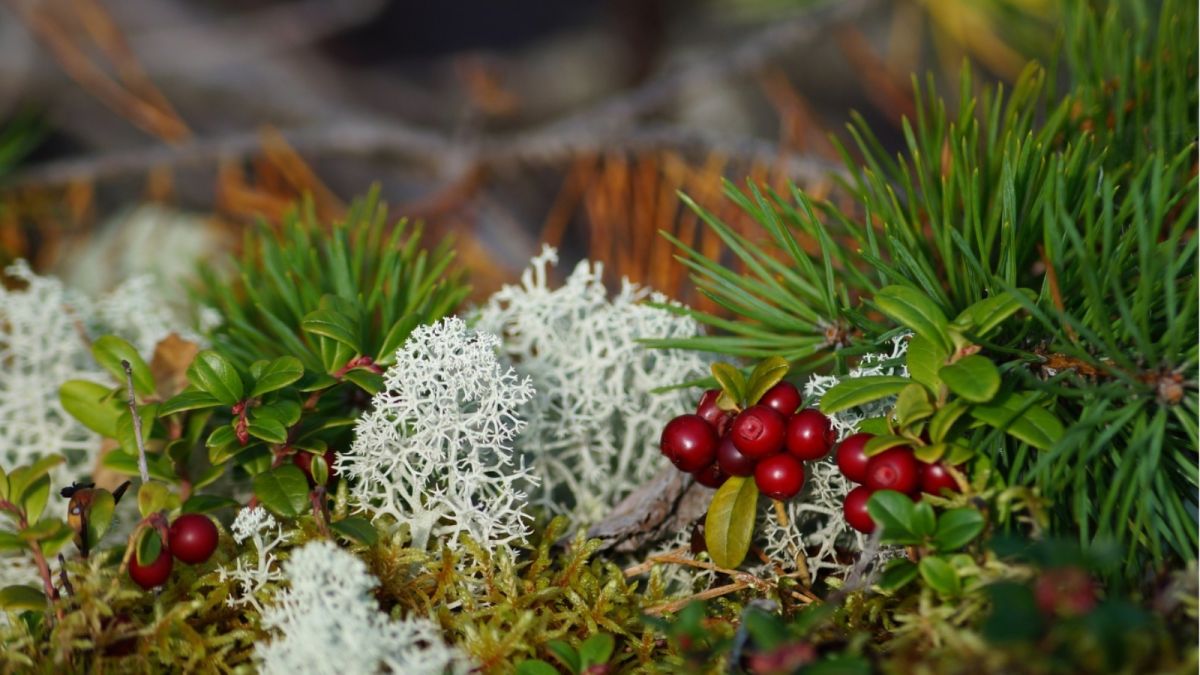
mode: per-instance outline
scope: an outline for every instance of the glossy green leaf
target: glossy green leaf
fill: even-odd
[[[731,477],[714,493],[705,518],[705,539],[709,555],[716,565],[729,569],[735,568],[741,564],[748,552],[754,528],[759,492],[753,478]]]
[[[334,309],[325,308],[312,311],[304,317],[301,323],[302,329],[310,333],[326,337],[344,345],[357,354],[362,352],[358,323],[352,318]]]
[[[949,509],[938,518],[937,527],[932,540],[940,552],[948,552],[961,548],[977,537],[983,530],[986,524],[983,515],[977,510],[970,508]]]
[[[869,457],[876,455],[894,447],[907,445],[911,443],[910,439],[900,436],[885,434],[875,436],[866,442],[863,448],[864,454]]]
[[[344,379],[352,382],[365,392],[373,396],[377,394],[384,389],[384,381],[383,376],[363,369],[356,368],[350,370],[344,375]]]
[[[137,430],[134,424],[132,412],[126,407],[118,418],[116,439],[124,452],[135,455],[138,453]],[[143,443],[151,437],[153,426],[158,410],[157,404],[149,404],[138,407],[138,414],[141,419],[142,427],[141,431]]]
[[[338,521],[333,522],[329,525],[333,530],[346,537],[368,546],[374,545],[378,539],[378,532],[369,520],[359,517],[348,517]]]
[[[187,370],[187,376],[190,383],[200,389],[210,394],[224,405],[232,406],[241,400],[245,392],[242,380],[233,364],[215,351],[206,350],[199,353]]]
[[[0,530],[0,554],[2,554],[27,550],[28,544],[14,532]]]
[[[967,411],[970,405],[959,399],[952,399],[938,409],[933,415],[929,422],[928,431],[930,440],[937,444],[947,439],[954,425]]]
[[[181,513],[210,513],[219,509],[237,507],[241,503],[232,498],[215,495],[203,494],[192,496],[181,505]]]
[[[970,411],[973,417],[1007,433],[1032,446],[1042,450],[1050,450],[1063,435],[1064,431],[1062,424],[1053,414],[1037,405],[1032,405],[1028,395],[1021,393],[1008,393],[987,404],[974,406]]]
[[[987,403],[998,393],[1001,383],[999,371],[991,359],[978,355],[971,355],[944,367],[939,371],[939,375],[950,391],[968,401],[975,403]]]
[[[916,459],[927,464],[937,462],[946,452],[950,446],[946,443],[931,443],[925,445],[915,446],[913,448]]]
[[[254,419],[269,418],[275,420],[287,428],[298,422],[302,414],[301,406],[298,402],[288,399],[282,399],[252,409],[251,414]]]
[[[978,301],[968,307],[955,318],[953,322],[954,327],[967,331],[979,338],[985,338],[1009,317],[1021,309],[1021,303],[1013,293],[1006,292],[995,296]],[[1024,294],[1031,301],[1036,299],[1036,294],[1028,289],[1020,289],[1020,293]]]
[[[59,399],[64,409],[86,427],[106,438],[115,438],[117,431],[117,422],[120,415],[125,408],[121,403],[111,396],[112,389],[94,382],[79,380],[71,380],[64,383],[59,389]]]
[[[153,513],[161,511],[171,511],[180,506],[179,496],[171,491],[166,484],[155,482],[148,482],[140,485],[138,489],[137,500],[139,511],[144,518]]]
[[[50,477],[44,475],[26,486],[20,499],[27,518],[31,522],[35,522],[41,517],[49,497],[51,484]]]
[[[956,570],[945,560],[937,556],[928,556],[921,560],[918,567],[921,576],[928,586],[938,593],[944,596],[957,596],[961,591],[961,581]]]
[[[43,591],[28,585],[11,585],[0,589],[0,609],[8,612],[29,611],[44,611],[47,607],[47,599]]]
[[[552,655],[564,665],[570,673],[579,673],[581,670],[581,661],[579,655],[571,645],[562,640],[550,640],[545,645]]]
[[[919,291],[905,286],[892,285],[881,289],[874,298],[874,303],[883,313],[915,333],[926,338],[948,353],[953,348],[947,329],[947,319],[935,302]]]
[[[914,504],[911,528],[914,535],[921,538],[925,538],[934,534],[937,523],[937,519],[932,506],[927,501],[921,500]]]
[[[250,435],[270,443],[277,444],[285,443],[287,439],[287,429],[277,420],[269,418],[264,418],[251,421],[248,426],[248,430]]]
[[[256,475],[253,480],[253,491],[263,505],[277,514],[288,517],[295,517],[305,512],[309,504],[307,478],[301,469],[291,464],[286,464]]]
[[[605,633],[599,633],[591,636],[584,641],[580,647],[579,652],[582,668],[586,669],[591,666],[608,663],[615,647],[615,641],[612,635]]]
[[[928,418],[934,414],[934,408],[927,389],[919,383],[910,383],[899,392],[894,406],[893,413],[898,424],[903,427],[907,427],[915,423]]]
[[[906,361],[910,377],[920,383],[935,391],[942,385],[938,372],[945,363],[949,356],[949,351],[943,348],[940,344],[921,335],[913,335],[909,341],[906,356]]]
[[[844,379],[824,394],[820,404],[821,411],[828,415],[839,412],[897,394],[912,382],[908,378],[893,376],[865,376],[861,377]]]
[[[868,512],[872,519],[882,530],[881,535],[884,543],[902,545],[920,544],[923,540],[914,533],[914,505],[911,499],[902,493],[890,490],[880,490],[871,495],[868,504]]]
[[[138,457],[122,451],[104,453],[101,462],[102,466],[127,476],[139,476]],[[147,467],[151,478],[173,483],[178,482],[178,477],[168,458],[154,453],[147,453]]]
[[[158,410],[158,414],[163,417],[182,412],[212,408],[222,405],[217,399],[207,392],[198,390],[185,390],[163,403]]]
[[[790,369],[786,360],[777,356],[773,356],[759,362],[747,380],[745,398],[747,405],[754,405],[771,388],[780,382]]]
[[[148,366],[133,346],[122,338],[112,335],[105,335],[95,340],[92,344],[91,352],[96,362],[110,372],[119,383],[124,384],[126,380],[126,373],[121,361],[127,361],[130,365],[135,391],[142,396],[153,396],[156,391],[154,378]]]
[[[158,560],[159,556],[162,551],[162,542],[157,530],[151,527],[147,527],[142,530],[141,538],[140,536],[135,553],[137,562],[141,566],[146,566]]]
[[[885,564],[878,584],[883,590],[894,591],[906,585],[916,578],[918,574],[917,565],[906,558],[894,558]]]
[[[746,390],[746,380],[742,372],[730,364],[724,363],[714,363],[711,367],[712,375],[717,381],[725,395],[739,405],[744,401]]]
[[[38,521],[33,525],[22,529],[18,532],[18,536],[24,540],[30,542],[39,541],[53,536],[59,532],[61,528],[66,526],[63,521],[52,518]]]
[[[559,671],[550,664],[540,659],[529,659],[523,661],[516,666],[515,675],[560,675]]]
[[[89,550],[94,551],[111,525],[115,508],[115,501],[112,493],[107,490],[96,489],[87,515],[87,533]]]
[[[256,377],[250,396],[257,397],[283,388],[299,380],[304,375],[304,369],[300,360],[292,356],[283,356],[269,362]]]

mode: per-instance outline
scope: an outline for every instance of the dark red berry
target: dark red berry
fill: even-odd
[[[914,493],[919,486],[918,463],[909,447],[894,447],[870,458],[867,467],[867,475],[864,484],[874,490],[893,490],[904,493]]]
[[[312,473],[312,460],[315,454],[302,450],[298,450],[293,456],[293,463],[305,473],[310,487],[315,485]],[[323,456],[327,466],[329,480],[336,478],[336,471],[334,467],[336,455],[332,449],[327,449]]]
[[[145,566],[139,566],[136,555],[131,557],[128,570],[130,578],[141,587],[148,590],[163,584],[168,580],[173,566],[173,557],[169,549],[165,545],[156,560]]]
[[[959,486],[956,480],[952,477],[944,464],[939,462],[921,465],[920,487],[922,492],[942,496],[942,490],[947,489],[953,492],[960,492]]]
[[[753,475],[757,461],[748,457],[740,452],[733,443],[731,438],[727,435],[720,441],[717,451],[717,461],[722,471],[727,474],[733,476],[745,477]]]
[[[857,486],[846,497],[843,504],[843,513],[848,524],[854,529],[867,534],[873,532],[875,524],[868,511],[867,505],[873,491],[865,486]]]
[[[779,454],[764,459],[757,464],[755,471],[755,481],[760,492],[774,499],[787,500],[798,494],[803,486],[805,477],[803,466],[799,460],[787,454]]]
[[[721,469],[717,462],[715,462],[693,474],[696,481],[702,485],[711,488],[715,488],[720,487],[730,476]]]
[[[788,420],[786,434],[786,446],[789,453],[802,460],[816,460],[826,455],[836,439],[836,435],[828,418],[817,410],[809,408],[796,413]]]
[[[696,413],[712,426],[719,436],[724,436],[733,417],[732,412],[717,407],[717,400],[721,393],[719,388],[705,391],[698,405]]]
[[[869,459],[863,451],[865,445],[874,435],[866,433],[857,433],[843,440],[836,450],[836,462],[841,472],[847,479],[860,484],[865,482],[867,473],[867,466]]]
[[[218,530],[209,518],[200,514],[190,513],[182,515],[173,522],[169,531],[169,547],[175,557],[188,564],[196,564],[206,562],[218,546]]]
[[[701,470],[713,462],[715,458],[718,439],[715,430],[700,416],[692,414],[685,414],[672,419],[663,430],[660,443],[663,454],[667,456],[678,469],[689,473]]]
[[[1095,584],[1088,573],[1079,567],[1070,566],[1043,570],[1034,584],[1035,601],[1040,610],[1049,615],[1077,616],[1089,613],[1096,605],[1096,591]]]
[[[802,398],[798,389],[792,384],[788,382],[779,382],[771,388],[759,399],[758,404],[768,406],[775,410],[785,417],[795,412],[802,402]]]
[[[783,417],[774,409],[764,405],[754,405],[741,412],[734,420],[730,432],[731,439],[736,447],[743,455],[757,460],[780,452],[783,448],[786,424]]]

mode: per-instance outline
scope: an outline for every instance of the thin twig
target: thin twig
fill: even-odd
[[[122,360],[121,363],[126,375],[128,394],[128,404],[133,422],[138,453],[138,464],[140,476],[143,483],[149,482],[149,477],[146,453],[142,432],[142,422],[138,411],[136,402],[131,364],[126,360]]]

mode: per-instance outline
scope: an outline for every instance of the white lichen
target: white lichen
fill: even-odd
[[[232,566],[226,565],[217,569],[221,583],[231,579],[235,584],[237,591],[226,599],[226,604],[231,607],[248,605],[259,612],[263,611],[262,601],[272,588],[284,579],[279,561],[277,549],[288,540],[288,536],[267,510],[260,506],[240,510],[231,527],[233,538],[238,545],[243,546],[248,539],[253,544],[253,552],[245,551],[234,560]]]
[[[498,338],[492,334],[469,330],[461,319],[452,316],[432,325],[418,327],[398,352],[395,363],[384,375],[384,388],[372,400],[372,410],[358,420],[351,448],[338,456],[336,469],[349,480],[351,495],[361,509],[377,519],[385,516],[408,525],[413,545],[423,549],[433,541],[457,550],[464,533],[489,550],[506,549],[529,534],[526,494],[518,488],[534,478],[514,455],[511,444],[524,426],[517,409],[534,395],[529,381],[497,361]]]
[[[273,639],[255,644],[255,659],[262,673],[269,675],[368,673],[388,672],[409,675],[435,675],[467,672],[471,666],[462,651],[446,644],[436,625],[424,617],[392,620],[379,609],[370,592],[378,583],[360,559],[325,540],[318,540],[296,549],[282,567],[289,587],[277,594],[273,602],[262,611],[262,626],[274,635]]]
[[[187,333],[156,295],[154,285],[145,280],[134,279],[111,293],[95,300],[68,288],[56,277],[36,275],[24,261],[18,261],[6,269],[7,276],[20,285],[14,290],[0,285],[0,466],[9,469],[30,463],[49,454],[63,454],[68,461],[51,475],[56,485],[64,483],[68,476],[91,472],[100,444],[99,438],[64,410],[59,399],[59,387],[68,380],[78,379],[113,385],[116,381],[96,364],[90,353],[90,341],[104,334],[115,334],[131,341],[146,360],[151,358],[155,344],[172,332]]]
[[[665,296],[623,280],[620,291],[610,298],[603,281],[603,264],[583,261],[557,290],[548,285],[549,267],[557,262],[556,250],[547,246],[523,273],[520,285],[504,286],[479,312],[477,327],[502,336],[502,351],[521,374],[529,376],[538,395],[521,410],[530,425],[517,444],[541,482],[534,501],[553,514],[569,513],[579,525],[600,520],[612,506],[667,463],[656,447],[664,422],[695,407],[694,392],[683,390],[655,394],[653,390],[706,376],[711,359],[692,350],[651,349],[638,342],[644,338],[688,338],[701,333],[696,321],[647,304],[646,300],[666,302]]]

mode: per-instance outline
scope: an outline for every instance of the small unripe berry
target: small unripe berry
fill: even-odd
[[[173,557],[170,550],[165,545],[161,548],[158,558],[152,562],[144,566],[138,564],[136,555],[131,557],[128,570],[130,578],[144,589],[148,590],[164,584],[169,578],[173,565]]]
[[[867,473],[867,466],[869,459],[863,450],[865,445],[874,435],[866,433],[857,433],[844,439],[838,447],[836,453],[836,462],[841,472],[847,479],[860,484],[865,482]]]
[[[786,424],[783,417],[776,410],[764,405],[754,405],[741,412],[734,420],[730,432],[731,439],[738,450],[744,455],[756,460],[779,453],[783,448]]]
[[[689,473],[701,470],[714,462],[718,440],[715,430],[700,416],[692,414],[685,414],[672,419],[663,430],[660,442],[661,450],[675,466],[681,470]]]
[[[765,405],[775,410],[785,417],[795,412],[802,402],[802,397],[796,386],[788,382],[781,381],[765,392],[757,403],[761,405]]]
[[[182,515],[173,522],[169,531],[170,549],[175,557],[188,564],[196,564],[206,562],[218,546],[218,530],[209,518],[200,514],[190,513]]]
[[[732,412],[718,408],[717,401],[721,393],[721,389],[711,389],[704,393],[697,407],[696,413],[712,426],[719,436],[724,435],[733,417]]]
[[[942,496],[942,489],[957,493],[961,491],[957,482],[949,472],[944,464],[937,463],[921,465],[921,476],[920,480],[921,492]]]
[[[865,486],[858,486],[848,493],[843,503],[843,514],[848,524],[857,531],[869,534],[874,530],[875,524],[869,513],[867,505],[873,491]]]
[[[305,474],[310,486],[315,485],[312,469],[312,461],[315,456],[314,454],[303,450],[297,450],[293,456],[293,463],[302,470]],[[336,479],[337,475],[334,465],[336,458],[335,452],[331,449],[327,449],[323,455],[326,465],[328,473],[328,480]]]
[[[917,491],[919,481],[917,461],[909,447],[894,447],[870,458],[867,467],[867,475],[864,484],[874,490],[893,490],[907,494]]]
[[[757,461],[741,453],[733,443],[731,438],[727,435],[720,441],[717,451],[717,461],[724,473],[733,476],[745,477],[753,475]]]
[[[697,482],[705,487],[714,488],[718,488],[728,479],[729,475],[724,472],[716,462],[692,474]]]
[[[788,420],[786,434],[786,446],[789,453],[801,460],[814,460],[825,456],[836,439],[836,434],[832,428],[829,418],[817,410],[809,408],[796,413]]]
[[[755,471],[755,482],[761,492],[771,498],[781,500],[787,500],[798,494],[803,486],[805,477],[803,466],[799,460],[787,454],[780,454],[764,459],[757,464]]]

